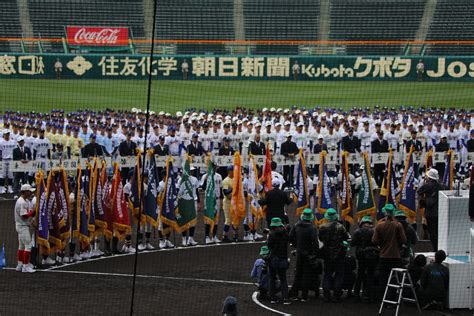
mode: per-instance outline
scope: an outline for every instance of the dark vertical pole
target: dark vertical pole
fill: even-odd
[[[150,67],[148,77],[148,84],[147,99],[146,110],[144,142],[144,151],[142,159],[142,171],[141,177],[142,181],[140,184],[141,188],[141,192],[139,208],[138,217],[137,231],[137,235],[140,230],[141,226],[140,220],[142,215],[143,210],[144,192],[144,185],[143,181],[145,170],[147,140],[149,128],[150,105],[151,99],[152,77],[152,71],[151,66],[153,59],[154,55],[155,37],[156,21],[157,7],[157,0],[153,0],[153,16],[152,35],[151,42],[150,63]],[[136,250],[134,258],[133,282],[132,285],[132,293],[130,309],[130,315],[133,315],[134,309],[135,288],[136,284],[136,278],[138,258],[138,247],[139,241],[137,237],[135,248]]]

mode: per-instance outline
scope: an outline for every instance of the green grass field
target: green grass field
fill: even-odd
[[[402,105],[474,108],[474,83],[456,83],[452,82],[432,83],[406,82],[341,82],[241,81],[217,81],[213,80],[181,81],[155,80],[152,84],[151,110],[173,112],[191,107],[211,109],[216,108],[232,108],[239,106],[251,108],[274,107],[287,107],[294,105],[313,107],[317,105],[349,108],[353,106],[395,106]],[[117,109],[130,109],[134,107],[145,109],[146,105],[148,82],[129,80],[39,80],[1,79],[0,84],[2,95],[0,103],[2,110],[45,111],[54,108],[61,108],[68,111],[80,108],[99,109],[110,107]]]

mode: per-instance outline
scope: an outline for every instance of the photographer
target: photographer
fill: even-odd
[[[303,211],[300,220],[293,227],[290,232],[290,242],[296,249],[296,271],[293,286],[290,292],[290,298],[293,300],[298,300],[298,291],[302,292],[301,302],[306,302],[308,298],[308,290],[316,290],[316,293],[319,293],[319,286],[316,267],[317,267],[317,252],[319,249],[318,233],[316,228],[313,223],[314,217],[312,210],[308,208]]]
[[[260,256],[255,262],[253,268],[251,272],[251,276],[258,284],[259,295],[258,298],[262,300],[268,299],[269,282],[268,267],[269,262],[270,258],[270,249],[266,246],[262,246],[260,250]]]
[[[280,183],[278,179],[274,178],[272,181],[272,189],[267,192],[264,198],[259,200],[258,203],[263,206],[263,204],[267,206],[266,214],[266,218],[267,224],[270,227],[271,220],[275,217],[277,217],[281,219],[283,223],[288,224],[289,220],[288,216],[285,211],[285,205],[290,205],[293,201],[294,192],[289,194],[279,188]]]
[[[276,285],[277,277],[280,281],[280,286],[282,294],[282,298],[283,304],[287,305],[291,303],[288,299],[288,295],[287,270],[289,266],[288,253],[289,236],[287,230],[282,221],[278,216],[271,219],[270,226],[270,231],[267,242],[268,248],[270,251],[270,258],[269,271],[270,275],[269,286],[269,294],[271,298],[271,303],[276,303],[280,300],[276,297],[277,289]]]
[[[342,294],[342,288],[344,280],[344,260],[346,252],[343,243],[349,238],[346,230],[342,224],[338,222],[338,216],[337,211],[331,208],[326,211],[324,217],[328,222],[322,225],[319,232],[320,238],[324,245],[322,249],[322,256],[324,260],[323,290],[324,300],[331,301],[331,290],[334,290],[333,301],[340,301]]]
[[[400,253],[403,265],[406,266],[411,262],[414,256],[414,251],[413,246],[417,243],[418,239],[417,233],[414,229],[406,220],[407,216],[403,211],[397,210],[394,215],[395,219],[402,225],[407,239],[406,247],[402,248]]]
[[[355,231],[351,242],[351,246],[356,248],[356,258],[358,262],[357,278],[354,289],[355,296],[359,296],[360,294],[361,287],[363,287],[363,293],[362,298],[371,302],[373,302],[375,298],[375,271],[379,257],[379,250],[372,242],[372,238],[374,234],[373,222],[370,215],[368,215],[363,217],[360,223],[360,228]]]
[[[400,268],[402,264],[400,253],[400,248],[407,243],[407,241],[402,224],[401,224],[394,219],[395,208],[392,204],[388,204],[383,207],[382,211],[386,217],[380,221],[376,227],[372,241],[376,245],[380,247],[379,271],[380,275],[378,284],[380,288],[377,294],[382,295],[384,291],[392,268]]]

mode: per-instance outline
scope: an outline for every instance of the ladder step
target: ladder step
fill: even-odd
[[[384,303],[395,304],[393,305],[398,305],[398,302],[396,301],[387,300],[383,300]]]
[[[391,284],[387,284],[388,287],[397,288],[401,288],[402,286],[401,285]]]
[[[406,302],[410,302],[414,303],[418,302],[414,299],[410,298],[406,298],[402,297],[402,300]]]

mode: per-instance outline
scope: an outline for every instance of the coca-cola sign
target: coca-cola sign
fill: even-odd
[[[68,44],[72,45],[93,46],[127,46],[129,38],[128,37],[128,28],[120,27],[95,27],[71,26],[67,26],[66,28]]]

